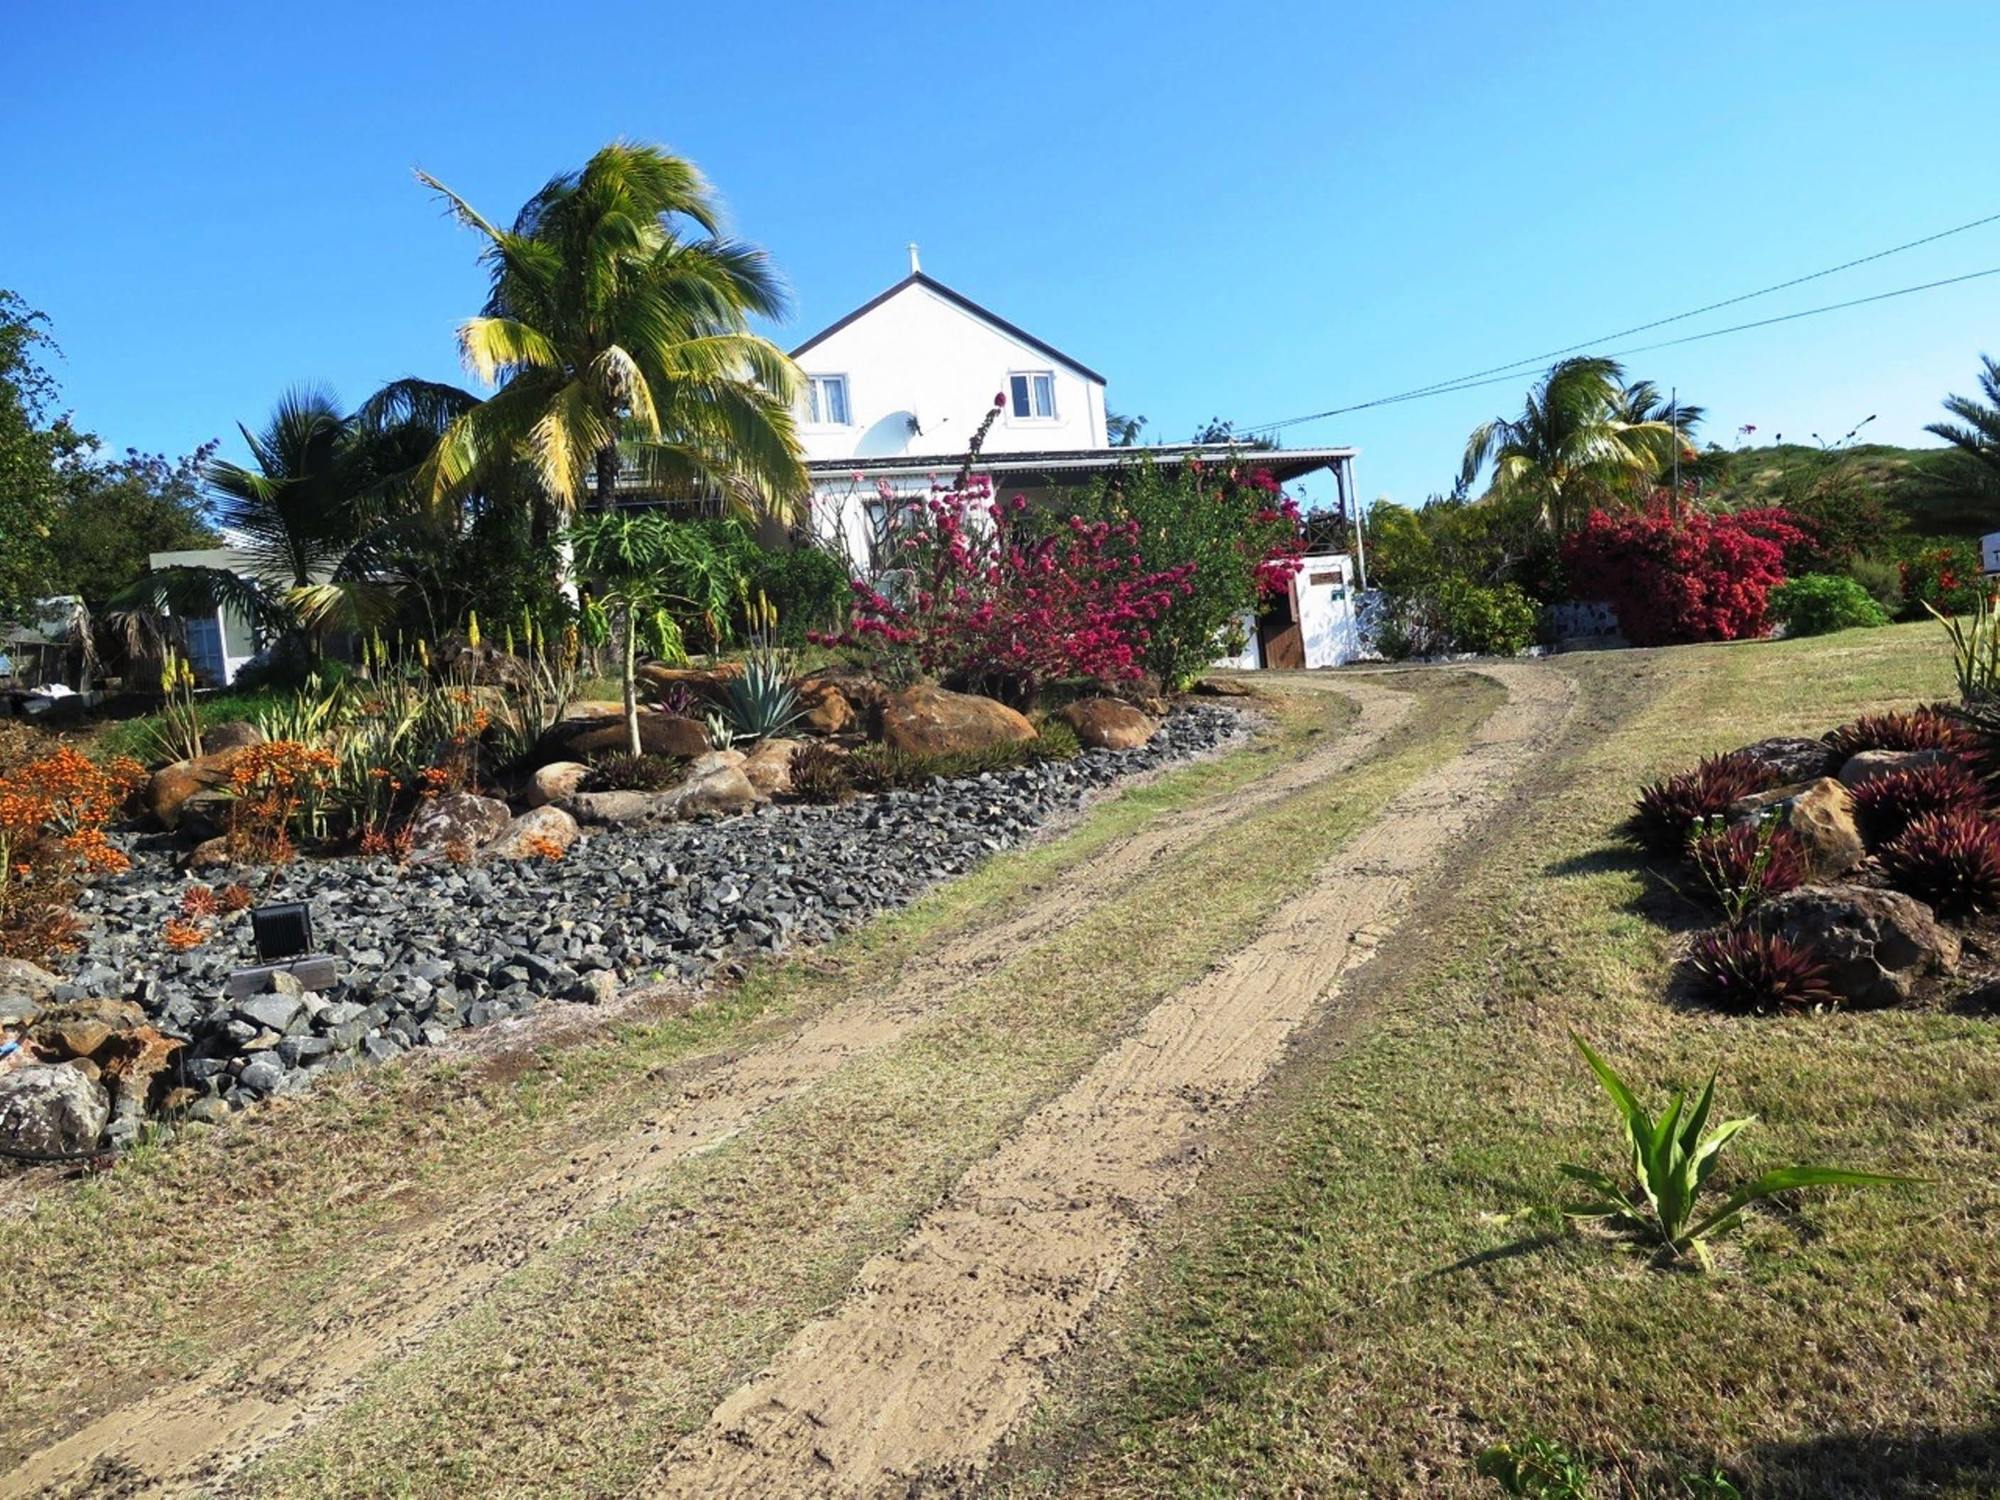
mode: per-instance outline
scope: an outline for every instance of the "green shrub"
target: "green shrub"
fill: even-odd
[[[1920,551],[1903,561],[1900,568],[1906,614],[1911,618],[1922,618],[1926,605],[1947,617],[1972,612],[1985,590],[1977,547],[1969,541],[1948,539]]]
[[[685,779],[687,762],[672,756],[645,754],[636,756],[621,753],[605,755],[594,759],[584,787],[591,791],[621,790],[649,792],[664,791],[678,785]]]
[[[1902,576],[1900,566],[1892,559],[1860,555],[1849,564],[1849,575],[1864,588],[1871,598],[1892,618],[1901,611],[1903,604]]]
[[[1080,754],[1083,748],[1073,727],[1065,720],[1049,716],[1038,723],[1038,737],[1035,743],[1036,758],[1045,761],[1070,760]]]
[[[856,777],[851,756],[824,742],[811,742],[800,748],[791,760],[789,771],[794,794],[807,802],[829,804],[841,802],[854,793]]]
[[[774,551],[754,546],[745,556],[749,595],[762,592],[776,609],[778,637],[789,646],[803,643],[809,630],[837,630],[844,622],[852,588],[846,567],[828,552],[806,545],[787,551]]]
[[[1806,574],[1777,587],[1770,595],[1772,615],[1793,636],[1809,636],[1847,629],[1888,625],[1889,615],[1857,578],[1827,574]]]
[[[1477,1473],[1493,1480],[1504,1494],[1529,1500],[1587,1500],[1594,1493],[1588,1467],[1556,1442],[1539,1436],[1529,1436],[1517,1444],[1497,1443],[1482,1451],[1477,1460]]]
[[[1408,592],[1389,595],[1376,640],[1377,649],[1390,659],[1465,653],[1502,656],[1514,656],[1534,643],[1539,614],[1532,600],[1516,584],[1482,585],[1458,574],[1421,583]]]

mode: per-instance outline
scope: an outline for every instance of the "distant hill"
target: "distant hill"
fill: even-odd
[[[1875,492],[1913,535],[1977,537],[2000,528],[2000,507],[1983,506],[1939,493],[1939,476],[1954,450],[1947,448],[1909,448],[1878,444],[1859,445],[1833,453],[1803,444],[1777,444],[1713,454],[1719,474],[1709,482],[1709,492],[1734,505],[1784,504],[1787,498],[1837,466],[1842,480]]]

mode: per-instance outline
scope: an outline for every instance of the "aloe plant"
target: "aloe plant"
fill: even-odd
[[[772,657],[754,655],[746,661],[742,674],[726,683],[718,709],[739,740],[758,740],[779,735],[805,715],[782,661]]]
[[[1795,1166],[1768,1171],[1729,1195],[1717,1208],[1697,1219],[1698,1201],[1726,1143],[1756,1119],[1752,1116],[1729,1120],[1708,1131],[1716,1076],[1712,1076],[1690,1110],[1684,1090],[1674,1092],[1660,1120],[1654,1121],[1616,1071],[1578,1036],[1571,1037],[1620,1113],[1638,1191],[1636,1197],[1610,1174],[1570,1163],[1560,1164],[1560,1172],[1592,1189],[1596,1197],[1564,1209],[1570,1217],[1604,1219],[1620,1223],[1656,1240],[1671,1257],[1692,1253],[1706,1265],[1705,1239],[1735,1225],[1748,1204],[1789,1190],[1808,1187],[1914,1184],[1921,1179],[1831,1167]]]

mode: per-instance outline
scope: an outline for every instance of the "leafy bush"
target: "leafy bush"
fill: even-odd
[[[1476,1464],[1478,1474],[1494,1480],[1503,1494],[1528,1500],[1587,1500],[1593,1493],[1589,1468],[1560,1445],[1546,1438],[1531,1435],[1517,1445],[1502,1442],[1482,1450]]]
[[[1717,1009],[1740,1014],[1836,1007],[1840,999],[1828,967],[1815,955],[1781,937],[1750,928],[1739,927],[1701,935],[1694,941],[1687,964],[1694,997]]]
[[[1391,659],[1464,653],[1503,656],[1514,656],[1534,643],[1538,618],[1536,606],[1518,586],[1509,583],[1490,588],[1457,575],[1424,582],[1407,593],[1392,593],[1386,598],[1376,648]]]
[[[1897,770],[1865,779],[1851,790],[1858,827],[1871,850],[1897,838],[1916,818],[1930,814],[1985,807],[1988,801],[1986,787],[1968,770],[1954,761]]]
[[[1895,711],[1863,716],[1824,734],[1823,739],[1833,753],[1843,760],[1869,750],[1913,751],[1941,749],[1958,750],[1966,748],[1966,736],[1960,724],[1938,709],[1927,707],[1908,712]]]
[[[1867,556],[1856,556],[1849,565],[1848,573],[1887,615],[1893,617],[1904,609],[1904,598],[1900,566],[1894,560]]]
[[[812,630],[839,630],[851,595],[851,579],[844,564],[829,553],[809,545],[778,552],[752,544],[744,555],[746,595],[767,597],[776,614],[778,638],[791,645],[802,644]]]
[[[1071,519],[1057,530],[1040,535],[1023,496],[995,504],[984,480],[974,478],[963,489],[939,492],[894,539],[890,570],[881,588],[857,582],[851,623],[842,634],[812,636],[822,644],[852,646],[871,653],[878,676],[904,683],[926,676],[1018,703],[1031,702],[1042,681],[1058,678],[1130,679],[1141,675],[1151,625],[1194,586],[1192,564],[1149,573],[1136,546],[1138,523]]]
[[[1704,758],[1694,769],[1642,787],[1628,831],[1638,844],[1656,854],[1677,855],[1684,851],[1700,820],[1723,815],[1734,801],[1772,786],[1775,776],[1763,765],[1743,755],[1732,755]]]
[[[1895,888],[1929,903],[1941,915],[1956,917],[2000,910],[2000,827],[1983,813],[1972,809],[1919,815],[1879,854],[1886,876]]]
[[[129,858],[107,842],[105,830],[145,778],[142,767],[127,758],[100,765],[66,744],[36,758],[21,761],[0,777],[0,955],[38,961],[75,947],[79,930],[72,910],[82,879],[91,873],[117,873],[129,867]]]
[[[593,760],[591,770],[585,781],[586,789],[592,791],[621,790],[656,792],[668,790],[685,780],[687,763],[677,757],[651,754],[632,755],[620,753],[601,756]]]
[[[1977,549],[1970,542],[1954,541],[1925,549],[1900,564],[1900,575],[1906,612],[1920,618],[1926,605],[1945,616],[1964,614],[1973,610],[1986,590]]]
[[[1562,558],[1576,599],[1609,601],[1616,610],[1623,635],[1634,644],[1644,646],[1753,637],[1765,633],[1770,591],[1784,581],[1785,542],[1778,535],[1782,525],[1765,512],[1749,520],[1671,503],[1640,513],[1614,516],[1593,510],[1583,526],[1563,543]]]
[[[1715,1083],[1714,1074],[1689,1110],[1685,1093],[1676,1090],[1657,1125],[1619,1075],[1580,1038],[1572,1037],[1620,1115],[1625,1156],[1637,1188],[1596,1169],[1565,1163],[1558,1170],[1589,1188],[1596,1196],[1564,1210],[1572,1218],[1599,1218],[1619,1223],[1657,1243],[1669,1258],[1692,1252],[1706,1264],[1705,1239],[1738,1223],[1742,1210],[1751,1203],[1790,1189],[1819,1186],[1908,1184],[1910,1178],[1835,1168],[1799,1165],[1767,1172],[1738,1190],[1705,1216],[1696,1218],[1700,1196],[1720,1158],[1721,1149],[1756,1117],[1727,1120],[1712,1131],[1707,1130]]]
[[[1068,721],[1053,717],[1046,717],[1039,721],[1036,745],[1037,758],[1044,761],[1061,761],[1073,759],[1081,753],[1083,748],[1074,729]]]
[[[1229,636],[1242,615],[1256,612],[1267,598],[1284,592],[1298,571],[1304,547],[1299,509],[1264,469],[1193,464],[1164,471],[1146,457],[1070,499],[1076,514],[1088,521],[1132,526],[1128,541],[1142,573],[1160,575],[1186,570],[1187,584],[1148,625],[1140,659],[1171,691],[1183,688],[1226,652]],[[1065,523],[1058,506],[1035,520],[1045,530]]]
[[[823,742],[810,742],[796,752],[790,763],[790,776],[794,793],[805,801],[822,804],[837,803],[852,795],[855,788],[855,777],[850,756]]]
[[[1725,826],[1719,816],[1698,821],[1688,845],[1689,859],[1731,922],[1738,922],[1752,908],[1769,897],[1803,885],[1807,866],[1804,848],[1795,832],[1779,825],[1774,814],[1751,821]]]
[[[1811,636],[1846,629],[1888,625],[1890,616],[1853,577],[1824,574],[1809,574],[1792,579],[1771,592],[1770,599],[1772,616],[1794,636]]]

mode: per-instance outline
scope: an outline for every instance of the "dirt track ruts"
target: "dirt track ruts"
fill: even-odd
[[[972,1172],[904,1244],[866,1265],[842,1305],[802,1329],[767,1370],[726,1398],[635,1495],[737,1496],[955,1493],[973,1480],[1039,1394],[1046,1364],[1064,1349],[1127,1264],[1148,1224],[1196,1180],[1209,1121],[1239,1106],[1278,1063],[1293,1032],[1342,993],[1342,982],[1401,918],[1422,875],[1504,798],[1509,785],[1555,737],[1572,702],[1571,680],[1543,667],[1487,668],[1509,691],[1464,753],[1407,788],[1273,917],[1259,937],[1201,980],[1159,1003],[1132,1033]]]

